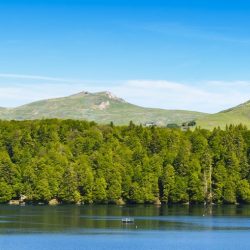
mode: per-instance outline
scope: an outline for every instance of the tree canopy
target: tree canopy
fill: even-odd
[[[250,131],[243,126],[228,126],[225,131],[217,128],[212,131],[200,129],[184,132],[177,128],[169,128],[136,126],[131,122],[128,126],[100,125],[93,122],[50,119],[52,120],[18,121],[0,121],[0,202],[4,203],[25,195],[28,202],[48,202],[52,199],[57,199],[63,203],[116,203],[121,200],[128,203],[154,203],[159,200],[165,203],[237,203],[250,203]]]

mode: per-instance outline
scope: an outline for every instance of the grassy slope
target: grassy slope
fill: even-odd
[[[125,102],[121,99],[112,98],[105,92],[95,93],[93,94],[89,93],[87,94],[83,92],[69,97],[46,100],[36,102],[12,109],[8,109],[4,111],[0,111],[0,119],[12,119],[19,120],[32,119],[51,118],[74,119],[83,119],[92,120],[101,123],[108,123],[112,121],[116,124],[128,124],[130,120],[134,121],[136,123],[143,123],[153,121],[157,122],[163,125],[170,123],[177,123],[179,124],[185,121],[193,120],[205,115],[202,113],[190,111],[174,110],[169,110],[146,108],[141,107]],[[103,110],[98,109],[98,106],[103,102],[109,102],[109,106]]]
[[[205,116],[197,120],[197,126],[200,126],[204,128],[211,129],[219,126],[224,129],[227,124],[232,124],[236,125],[241,123],[248,126],[250,129],[250,101],[247,102],[242,104],[234,108],[227,110],[214,114]]]

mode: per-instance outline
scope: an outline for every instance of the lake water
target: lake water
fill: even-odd
[[[150,249],[155,250],[161,249],[182,250],[213,250],[250,249],[250,206],[215,206],[207,208],[202,206],[145,206],[141,205],[135,206],[60,206],[55,207],[43,206],[29,206],[19,207],[3,205],[0,208],[0,250],[87,250],[104,249],[110,250],[141,249],[146,250]],[[129,225],[125,225],[120,222],[125,217],[133,217],[136,223]]]

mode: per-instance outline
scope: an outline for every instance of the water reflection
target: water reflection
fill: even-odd
[[[142,205],[130,206],[105,206],[101,205],[79,206],[59,206],[55,207],[43,206],[31,206],[19,207],[3,205],[0,208],[0,234],[40,233],[71,233],[75,234],[121,232],[125,231],[158,230],[197,230],[201,231],[210,230],[250,230],[250,206],[213,206],[208,207],[200,206],[146,206]],[[125,217],[133,217],[136,223],[129,225],[124,224],[120,221]]]

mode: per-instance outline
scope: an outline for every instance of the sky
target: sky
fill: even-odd
[[[0,0],[0,106],[13,107],[41,99],[65,96],[82,91],[110,91],[132,103],[147,107],[194,110],[212,113],[237,105],[250,99],[250,1],[242,0],[112,0]]]

